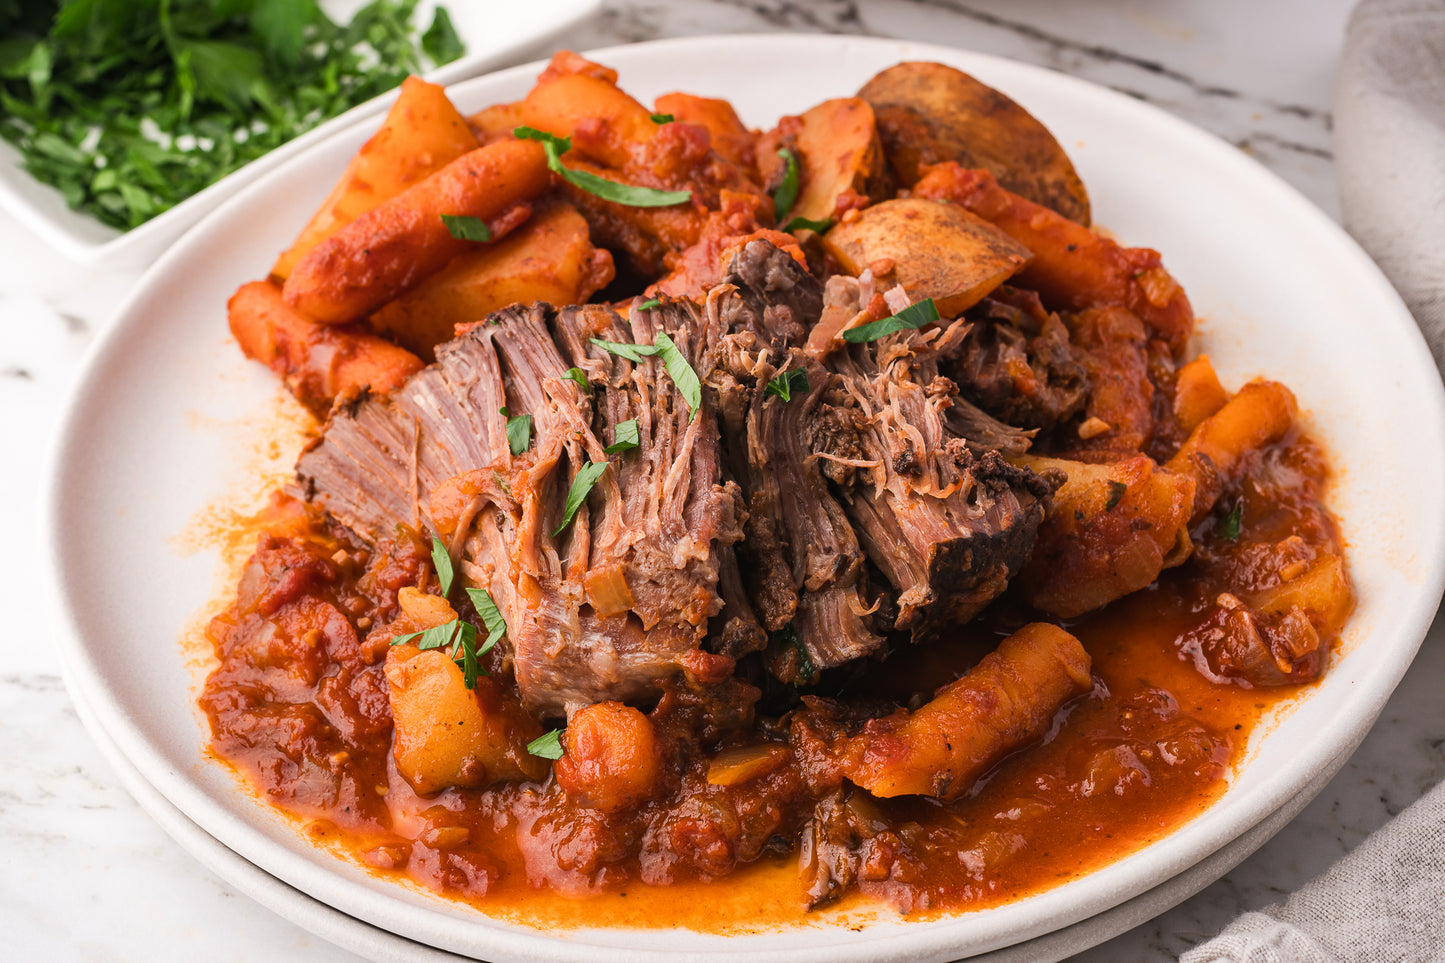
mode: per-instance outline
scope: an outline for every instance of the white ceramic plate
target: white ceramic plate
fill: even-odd
[[[236,487],[257,437],[245,420],[266,408],[278,389],[268,372],[243,360],[224,330],[224,301],[241,282],[261,275],[315,207],[368,130],[347,129],[239,193],[154,266],[92,356],[51,464],[48,508],[52,564],[65,628],[60,644],[74,693],[142,777],[187,817],[236,853],[298,890],[363,921],[426,944],[491,960],[644,961],[742,954],[759,961],[953,959],[1023,942],[1117,907],[1204,861],[1319,785],[1322,772],[1361,738],[1410,662],[1439,602],[1445,570],[1445,401],[1438,375],[1407,311],[1371,262],[1331,221],[1276,178],[1224,143],[1137,101],[1045,70],[944,48],[860,38],[767,36],[687,39],[600,51],[594,56],[621,71],[623,86],[645,100],[673,88],[730,98],[755,126],[855,89],[878,69],[905,58],[950,61],[1010,94],[1051,127],[1073,157],[1093,196],[1097,220],[1128,242],[1158,247],[1202,315],[1200,341],[1230,386],[1265,373],[1294,387],[1312,431],[1328,445],[1339,470],[1331,501],[1342,519],[1359,600],[1340,655],[1319,687],[1258,740],[1230,789],[1212,809],[1163,840],[1082,879],[1000,908],[931,923],[880,922],[859,932],[804,930],[728,939],[682,932],[602,931],[551,936],[493,922],[463,906],[389,884],[315,849],[201,751],[209,735],[193,704],[198,682],[175,639],[215,590],[211,556],[179,557],[170,542],[205,507]],[[522,95],[538,71],[534,64],[458,85],[451,93],[464,110]]]
[[[396,96],[389,92],[357,106],[268,153],[160,215],[125,233],[106,225],[84,213],[69,209],[57,190],[34,179],[21,165],[20,152],[7,141],[0,141],[0,204],[55,249],[79,263],[104,263],[112,267],[145,268],[182,233],[246,185],[350,125],[382,113]],[[443,84],[453,84],[529,55],[535,56],[552,38],[596,11],[602,0],[529,0],[524,4],[486,3],[464,0],[445,4],[468,51],[463,57],[426,74],[427,79]],[[359,3],[328,0],[322,5],[344,21]],[[428,24],[436,3],[424,0],[417,7],[416,23]]]

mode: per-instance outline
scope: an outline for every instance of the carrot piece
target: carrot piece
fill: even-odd
[[[282,289],[288,304],[321,323],[341,324],[360,319],[421,282],[476,243],[452,237],[441,215],[471,216],[491,223],[494,239],[516,220],[507,215],[548,187],[550,175],[540,143],[508,139],[473,150],[360,217],[317,246],[298,263]]]

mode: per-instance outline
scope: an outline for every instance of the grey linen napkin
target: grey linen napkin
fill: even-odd
[[[1414,313],[1439,366],[1445,369],[1445,0],[1364,0],[1352,14],[1341,59],[1334,112],[1337,169],[1345,227],[1379,264]],[[1183,955],[1180,963],[1349,963],[1445,961],[1445,787],[1443,783],[1369,838],[1361,846],[1281,904],[1242,915],[1216,937]]]

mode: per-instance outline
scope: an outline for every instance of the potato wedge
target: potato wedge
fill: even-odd
[[[798,198],[789,212],[777,212],[781,223],[796,216],[818,221],[840,215],[840,201],[845,210],[883,197],[884,160],[871,106],[860,98],[843,98],[826,101],[796,117],[784,117],[776,128],[762,135],[758,142],[757,161],[764,183],[774,186],[781,180],[786,163],[777,154],[784,147],[796,151],[801,171]]]
[[[872,105],[889,168],[901,186],[912,186],[922,175],[922,168],[935,163],[954,160],[963,166],[988,169],[1007,188],[1086,226],[1091,221],[1088,194],[1065,151],[1045,126],[1007,96],[952,67],[932,62],[905,62],[882,71],[864,85],[857,95]]]
[[[906,198],[886,201],[869,207],[835,226],[821,239],[825,249],[848,274],[858,275],[871,265],[891,260],[895,278],[915,300],[932,298],[942,317],[956,317],[1024,267],[1030,259],[1028,250],[987,222],[956,205],[921,199]]]
[[[586,222],[569,204],[557,203],[537,212],[527,224],[501,241],[465,252],[412,291],[386,305],[370,317],[370,327],[428,360],[433,359],[435,346],[452,338],[455,325],[479,320],[496,310],[516,302],[546,301],[558,305],[582,303],[612,279],[614,273],[611,255],[591,245]]]
[[[300,260],[316,246],[355,219],[477,147],[478,140],[447,97],[442,87],[410,76],[402,84],[398,97],[379,130],[351,160],[337,185],[305,227],[293,245],[282,254],[270,273],[284,281]]]

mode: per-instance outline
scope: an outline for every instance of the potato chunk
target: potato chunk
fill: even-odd
[[[1111,464],[1096,464],[1025,455],[1012,460],[1039,472],[1059,469],[1068,479],[1058,491],[1038,534],[1035,551],[1016,579],[1028,603],[1060,618],[1072,618],[1151,584],[1164,568],[1181,563],[1192,551],[1187,528],[1194,497],[1194,481],[1190,476],[1162,470],[1147,456],[1139,455]]]
[[[953,67],[931,62],[905,62],[878,73],[858,93],[873,106],[889,166],[901,186],[912,186],[922,175],[923,167],[946,161],[988,170],[1008,189],[1086,226],[1091,218],[1087,193],[1067,154],[1046,127],[1010,98]]]
[[[383,307],[369,318],[371,327],[426,359],[433,359],[435,346],[453,337],[455,325],[481,320],[494,311],[516,302],[544,301],[559,305],[583,303],[614,277],[611,255],[591,245],[586,221],[568,204],[558,203],[536,213],[526,225],[500,241],[465,252],[413,290]]]
[[[955,205],[920,199],[893,199],[870,207],[834,227],[823,238],[824,247],[846,272],[856,276],[880,261],[892,262],[893,276],[915,300],[932,298],[942,317],[956,317],[1029,263],[1029,251],[984,220]]]
[[[965,676],[939,690],[933,698],[913,713],[903,710],[869,722],[847,749],[853,758],[846,774],[854,783],[880,798],[918,793],[949,801],[966,794],[975,779],[1006,754],[1045,735],[1062,703],[1091,689],[1091,659],[1075,636],[1050,623],[1030,623],[1008,637]]]
[[[800,190],[792,210],[778,215],[786,220],[797,216],[818,221],[836,216],[848,208],[861,206],[882,195],[883,157],[871,107],[859,98],[842,98],[826,101],[796,117],[787,117],[759,139],[757,157],[759,169],[767,183],[776,185],[786,163],[776,154],[780,148],[789,147],[795,151],[800,165]]]
[[[490,677],[479,678],[475,690],[466,690],[461,668],[442,650],[419,651],[412,643],[390,647],[385,666],[394,721],[393,752],[398,771],[419,794],[428,795],[453,786],[478,787],[506,779],[540,779],[546,774],[546,761],[528,754],[526,745],[543,731],[511,693]]]
[[[478,146],[477,140],[442,88],[413,76],[404,80],[396,100],[377,133],[354,155],[336,186],[290,248],[281,255],[271,273],[284,281],[298,262],[318,244],[374,207],[398,194]]]
[[[642,712],[618,702],[608,701],[586,707],[574,713],[563,736],[565,754],[555,763],[554,770],[558,782],[569,795],[590,807],[607,812],[614,812],[635,806],[651,797],[660,772],[660,758],[652,723]]]

